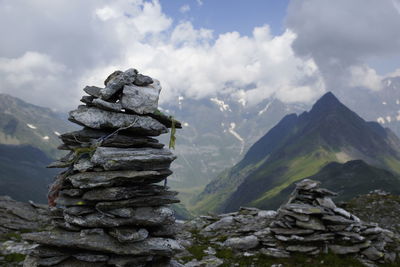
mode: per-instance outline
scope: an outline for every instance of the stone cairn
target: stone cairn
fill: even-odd
[[[88,95],[83,96],[81,100],[85,104],[70,112],[68,120],[85,127],[81,130],[60,135],[63,144],[59,149],[70,150],[70,154],[48,167],[67,168],[56,179],[50,190],[49,200],[54,228],[50,231],[25,234],[22,238],[40,244],[25,260],[25,266],[172,266],[171,257],[182,249],[175,239],[175,217],[168,205],[179,201],[176,197],[177,192],[169,191],[167,186],[158,184],[172,174],[168,167],[176,157],[162,144],[152,137],[165,133],[171,128],[171,141],[173,146],[175,128],[181,128],[180,123],[158,111],[158,101],[161,88],[160,83],[156,80],[138,73],[134,68],[124,72],[115,70],[105,81],[105,88],[88,86],[83,89]]]
[[[310,255],[331,251],[336,254],[355,254],[363,263],[374,262],[393,262],[396,257],[396,253],[389,250],[390,245],[394,240],[392,239],[394,234],[388,230],[381,229],[377,224],[363,222],[354,215],[341,208],[337,207],[331,198],[337,194],[330,191],[319,187],[319,182],[306,179],[297,184],[295,189],[287,203],[279,208],[276,219],[271,224],[270,230],[274,238],[279,242],[280,252],[285,252],[280,256],[288,256],[293,252],[304,253]],[[273,254],[276,249],[271,248],[267,254]]]

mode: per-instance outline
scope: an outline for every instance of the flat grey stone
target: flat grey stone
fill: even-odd
[[[333,233],[316,233],[309,236],[305,236],[303,240],[303,242],[313,242],[324,241],[333,240],[335,238],[335,234]]]
[[[153,227],[151,230],[151,236],[158,237],[171,237],[175,236],[178,232],[182,230],[177,224],[172,224],[168,225],[162,225],[157,227]]]
[[[129,207],[144,207],[159,206],[176,203],[180,202],[176,196],[177,192],[170,191],[166,191],[164,194],[160,195],[140,197],[131,198],[131,199],[117,201],[107,202],[100,202],[95,205],[97,210],[105,212],[113,209],[117,209]]]
[[[107,136],[107,140],[103,140],[101,146],[106,147],[119,147],[123,148],[132,147],[143,147],[162,148],[164,145],[158,142],[158,140],[153,138],[128,135],[120,133],[114,135],[110,137],[109,136],[114,130],[98,130],[87,128],[86,127],[79,131],[69,132],[61,135],[60,137],[63,142],[68,146],[81,147],[83,143],[88,145],[96,143],[98,140]]]
[[[364,242],[364,243],[351,246],[332,245],[328,245],[328,247],[333,253],[342,255],[345,254],[349,254],[358,253],[361,249],[369,247],[371,244],[371,242],[369,241]]]
[[[120,243],[112,237],[107,235],[101,235],[97,234],[82,236],[78,233],[70,232],[60,230],[58,231],[22,234],[24,239],[38,243],[53,246],[71,248],[75,248],[116,254],[121,255],[160,255],[169,257],[182,250],[182,248],[176,240],[165,238],[149,238],[140,242],[130,243]]]
[[[93,207],[81,206],[72,206],[74,207],[69,207],[64,209],[64,213],[66,214],[73,215],[77,216],[84,215],[92,213],[95,213],[96,211]]]
[[[88,94],[91,96],[98,98],[102,95],[100,94],[101,88],[94,86],[86,86],[83,90]]]
[[[65,221],[73,225],[76,225],[80,227],[114,227],[130,225],[134,224],[140,226],[157,226],[165,224],[170,224],[174,222],[174,214],[172,210],[166,207],[144,207],[140,208],[125,208],[130,210],[130,217],[126,218],[113,218],[106,214],[100,213],[90,214],[81,216],[65,215]]]
[[[205,232],[215,232],[221,229],[225,229],[230,227],[234,224],[234,220],[233,216],[228,216],[221,219],[220,220],[209,225],[202,230],[203,234]]]
[[[321,218],[325,221],[327,221],[336,224],[351,224],[355,222],[352,220],[347,219],[341,216],[337,216],[325,215]]]
[[[325,213],[324,209],[322,207],[314,206],[306,204],[296,204],[292,203],[294,204],[287,204],[283,206],[286,209],[297,213],[310,215],[313,214],[321,214]]]
[[[159,81],[155,80],[154,83],[145,87],[142,87],[134,85],[128,85],[124,86],[122,95],[121,102],[122,107],[128,110],[134,111],[135,113],[142,114],[153,113],[157,110],[160,91],[161,91],[161,87]]]
[[[357,233],[351,232],[342,231],[340,232],[336,232],[336,234],[341,236],[348,237],[355,241],[360,242],[365,240],[365,237],[364,237]]]
[[[93,204],[93,202],[77,197],[70,197],[62,195],[55,200],[57,205],[62,206],[70,207],[73,206],[82,206],[84,207]]]
[[[107,170],[160,170],[169,168],[172,161],[176,159],[176,157],[170,150],[165,148],[161,149],[145,148],[128,148],[122,149],[120,148],[98,147],[90,160],[94,165],[99,166]]]
[[[151,261],[153,264],[153,256],[143,256],[139,257],[127,256],[113,256],[108,262],[111,266],[122,267],[145,267],[150,265],[148,265]]]
[[[123,74],[123,72],[119,70],[117,70],[115,71],[108,76],[104,82],[104,85],[107,86],[110,81],[111,81],[118,76],[122,74]],[[137,71],[136,72],[137,74]]]
[[[224,243],[224,247],[225,246],[235,249],[242,250],[246,250],[254,248],[258,246],[259,242],[259,241],[257,237],[253,235],[248,235],[250,236],[239,237],[235,237],[227,239]]]
[[[72,197],[78,197],[83,195],[84,191],[80,189],[76,189],[77,188],[73,189],[65,189],[60,191],[60,194],[63,195],[69,196]]]
[[[145,240],[149,236],[149,232],[145,229],[144,228],[136,229],[132,227],[124,227],[120,228],[112,228],[109,232],[110,235],[115,238],[120,242],[122,243],[127,242],[136,242]]]
[[[133,84],[137,75],[137,70],[135,69],[128,69],[128,70],[122,73],[116,74],[108,76],[110,77],[106,83],[106,87],[101,89],[100,91],[101,97],[102,99],[107,100],[111,98],[115,95],[120,91],[122,90],[125,85]]]
[[[280,207],[278,215],[280,217],[284,216],[288,216],[292,217],[297,220],[301,221],[305,221],[306,222],[310,220],[310,216],[307,214],[301,214],[296,212],[290,211],[286,209]]]
[[[347,211],[341,208],[335,208],[334,211],[335,213],[340,215],[346,218],[350,219],[351,217],[351,213],[347,212]]]
[[[291,254],[284,250],[276,248],[261,248],[260,251],[260,253],[270,257],[279,258],[289,258]]]
[[[40,258],[38,259],[37,264],[40,266],[53,266],[58,264],[64,261],[70,257],[68,256],[52,256],[54,257]]]
[[[90,104],[103,110],[117,112],[121,112],[122,108],[123,108],[120,102],[112,103],[114,102],[108,102],[99,98],[95,98],[97,99],[93,99]]]
[[[90,262],[105,262],[109,260],[109,256],[101,254],[87,253],[80,253],[76,254],[73,254],[73,257],[81,261]]]
[[[309,190],[317,187],[321,184],[320,183],[319,181],[315,181],[310,179],[305,179],[297,183],[296,184],[296,189],[298,190],[300,189],[305,190]]]
[[[146,116],[141,116],[137,115],[105,111],[95,107],[79,106],[76,110],[69,112],[69,120],[80,125],[95,129],[117,129],[130,126],[126,131],[129,131],[137,134],[153,136],[157,136],[164,133],[168,132],[167,128],[162,124],[156,120],[150,117]]]
[[[328,209],[333,209],[337,208],[335,204],[332,200],[332,199],[328,197],[323,197],[325,198],[318,198],[316,199],[319,205],[323,207],[330,208]]]
[[[150,196],[157,195],[161,195],[167,191],[166,187],[158,185],[140,185],[140,186],[103,188],[91,190],[83,194],[82,198],[86,200],[105,201],[110,201],[127,199],[137,197]]]
[[[275,235],[275,238],[279,240],[284,242],[299,241],[303,241],[304,239],[304,237],[295,235],[285,236],[279,235]]]
[[[87,158],[83,158],[79,159],[75,164],[74,162],[73,169],[75,171],[82,172],[91,171],[93,170],[95,166],[94,165],[90,160],[90,159],[86,157]]]
[[[291,229],[279,228],[271,228],[270,231],[276,234],[281,235],[305,235],[314,233],[314,230],[308,229],[303,229],[295,228]]]
[[[312,217],[308,222],[298,221],[296,221],[296,225],[300,227],[305,229],[318,230],[326,230],[325,226],[324,225],[321,220]]]
[[[363,231],[362,234],[365,235],[369,235],[378,234],[382,233],[383,229],[379,227],[371,227],[373,228],[369,228]]]
[[[133,83],[136,85],[141,86],[146,86],[151,84],[156,81],[157,80],[155,80],[148,76],[140,74],[137,74],[137,75]]]
[[[317,247],[311,246],[294,245],[284,248],[288,251],[291,252],[297,252],[306,253],[314,251],[318,249]]]
[[[145,184],[155,183],[159,182],[163,180],[172,173],[170,170],[144,171],[137,171],[128,170],[124,171],[117,171],[95,172],[91,172],[79,173],[66,177],[72,183],[74,187],[83,188],[112,187],[111,186],[127,185],[128,184],[132,185]]]

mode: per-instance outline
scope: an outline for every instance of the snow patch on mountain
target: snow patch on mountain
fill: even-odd
[[[230,122],[230,127],[228,131],[237,139],[241,142],[241,147],[240,154],[242,154],[244,150],[244,139],[235,131],[236,125],[233,121],[231,124]]]
[[[31,124],[26,124],[29,128],[33,129],[37,129],[37,127]]]
[[[50,139],[49,136],[45,136],[41,138],[43,138],[43,140],[49,140]]]
[[[377,120],[377,122],[381,124],[385,124],[385,119],[382,117],[378,117]]]
[[[391,121],[391,116],[387,116],[386,119],[389,124]]]
[[[54,131],[54,134],[58,136],[62,135],[57,131]]]
[[[263,109],[258,112],[258,115],[261,115],[267,111],[272,103],[273,102],[268,102],[264,109]]]
[[[215,97],[216,98],[210,98],[210,100],[214,103],[218,105],[221,112],[228,111],[232,112],[232,111],[229,105],[224,102],[223,100],[219,100],[219,99]]]
[[[182,108],[182,103],[184,99],[184,97],[183,96],[179,96],[178,99],[178,103],[180,111]]]

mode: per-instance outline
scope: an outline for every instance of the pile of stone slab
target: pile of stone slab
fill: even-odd
[[[305,253],[311,255],[330,251],[336,254],[354,254],[362,261],[387,262],[394,262],[397,253],[389,251],[390,243],[393,242],[393,233],[387,230],[382,229],[375,224],[362,222],[359,218],[343,209],[336,206],[331,197],[336,195],[335,193],[319,187],[319,182],[306,179],[298,183],[288,202],[279,208],[276,219],[271,223],[270,230],[273,236],[279,243],[278,247],[283,248],[290,256],[290,253]]]
[[[171,162],[176,158],[171,151],[152,137],[168,132],[168,128],[181,128],[180,123],[158,111],[158,99],[161,88],[159,81],[138,73],[134,68],[124,72],[116,71],[106,79],[104,88],[88,86],[83,89],[87,94],[80,99],[85,104],[70,112],[69,120],[85,127],[81,130],[60,135],[63,142],[59,149],[70,150],[69,154],[49,167],[66,168],[57,178],[49,193],[50,204],[54,204],[51,213],[54,230],[25,234],[22,238],[40,244],[25,261],[25,266],[172,266],[171,257],[182,249],[175,239],[175,216],[168,204],[177,203],[176,192],[169,191],[165,184],[159,184],[172,173],[169,169]]]

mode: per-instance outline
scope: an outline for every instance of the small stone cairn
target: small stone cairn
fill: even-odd
[[[270,230],[273,236],[279,243],[280,251],[288,256],[293,252],[304,253],[310,255],[331,251],[336,254],[350,254],[357,255],[358,258],[367,265],[373,266],[372,262],[393,262],[396,257],[396,252],[390,252],[388,248],[393,241],[394,234],[388,230],[384,230],[373,223],[366,223],[362,221],[354,215],[341,208],[337,207],[331,198],[335,193],[319,187],[319,182],[307,179],[297,183],[295,190],[287,203],[279,208],[276,219],[272,222]],[[265,249],[266,254],[273,254],[276,249]]]
[[[85,104],[70,112],[69,120],[85,127],[81,130],[60,135],[63,144],[59,149],[68,150],[70,154],[48,167],[67,168],[57,178],[50,190],[49,199],[54,229],[50,231],[25,234],[22,238],[40,244],[25,260],[24,266],[177,266],[170,258],[183,248],[175,239],[175,215],[168,205],[179,201],[176,197],[177,192],[169,191],[167,186],[157,184],[167,178],[172,173],[169,169],[171,162],[176,158],[169,149],[152,137],[168,132],[169,127],[174,135],[176,128],[181,128],[180,123],[158,111],[158,101],[161,88],[159,81],[138,73],[134,68],[124,72],[115,70],[105,81],[105,88],[88,86],[83,89],[88,95],[83,96],[81,100]]]

